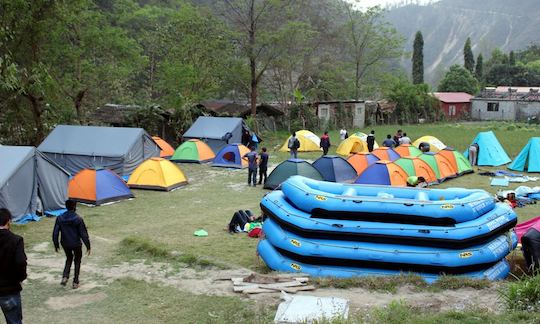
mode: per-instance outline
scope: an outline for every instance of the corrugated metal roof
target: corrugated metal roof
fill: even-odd
[[[540,87],[524,87],[504,86],[498,86],[497,88],[496,86],[495,92],[500,93],[505,93],[509,92],[509,89],[512,89],[513,92],[520,93],[529,93],[531,89],[538,91],[540,90]]]
[[[470,103],[471,99],[473,96],[467,93],[463,92],[434,92],[433,94],[436,98],[442,102],[449,103]]]

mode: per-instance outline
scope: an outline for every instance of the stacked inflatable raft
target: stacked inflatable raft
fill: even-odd
[[[263,226],[266,238],[258,244],[258,253],[270,268],[278,271],[307,273],[316,276],[348,277],[352,276],[391,275],[412,272],[423,276],[427,282],[434,282],[441,274],[456,275],[494,280],[506,278],[510,268],[504,257],[517,245],[517,238],[512,229],[518,220],[509,205],[496,203],[486,191],[456,188],[442,189],[399,188],[395,187],[340,184],[314,180],[295,175],[283,183],[280,190],[273,191],[263,198],[261,205],[265,220]]]

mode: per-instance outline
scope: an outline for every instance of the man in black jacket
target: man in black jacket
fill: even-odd
[[[67,200],[66,205],[67,211],[56,219],[56,221],[53,232],[53,242],[55,247],[55,251],[58,252],[59,246],[58,236],[61,234],[60,242],[65,253],[66,257],[66,261],[63,273],[63,277],[61,281],[61,285],[65,286],[68,281],[72,262],[74,261],[75,265],[73,283],[73,289],[79,288],[79,277],[82,254],[82,240],[87,248],[87,255],[90,255],[91,250],[89,236],[84,221],[76,212],[76,202],[73,200]]]
[[[21,282],[25,280],[27,276],[26,269],[27,264],[25,255],[23,238],[15,234],[10,231],[10,224],[12,216],[9,210],[2,208],[0,211],[0,306],[4,314],[7,323],[22,323],[22,306],[20,292],[22,289]]]

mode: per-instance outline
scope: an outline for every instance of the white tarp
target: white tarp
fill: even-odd
[[[285,301],[281,303],[278,307],[276,315],[274,319],[274,323],[312,323],[317,320],[348,319],[349,305],[349,301],[345,299],[333,297],[320,297],[300,295],[293,296],[283,292],[281,296]]]

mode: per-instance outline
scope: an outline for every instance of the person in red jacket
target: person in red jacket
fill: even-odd
[[[20,293],[22,289],[21,282],[25,280],[27,276],[26,270],[27,264],[27,259],[24,250],[24,245],[23,238],[11,232],[10,227],[12,216],[8,209],[2,208],[0,211],[0,306],[8,324],[22,323],[22,305]]]
[[[82,257],[82,241],[85,245],[87,250],[87,255],[90,255],[91,249],[89,237],[86,226],[83,220],[76,212],[76,201],[70,199],[66,201],[66,205],[67,211],[56,219],[56,221],[53,232],[53,244],[57,253],[59,249],[59,235],[61,236],[60,241],[61,244],[66,256],[66,261],[63,273],[63,277],[60,284],[64,286],[67,284],[69,278],[72,262],[75,266],[72,289],[77,289],[79,286],[79,276]]]
[[[323,150],[323,155],[327,155],[330,145],[331,147],[330,139],[328,133],[328,131],[325,131],[323,135],[321,136],[320,141],[320,146]]]

